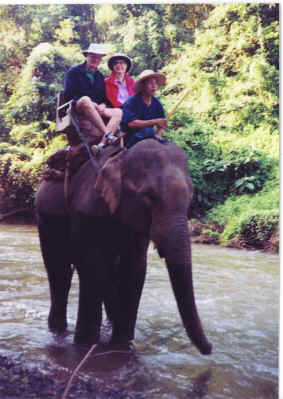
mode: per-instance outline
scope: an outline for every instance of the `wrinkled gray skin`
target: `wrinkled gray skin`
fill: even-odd
[[[211,354],[212,346],[204,334],[195,304],[192,279],[191,251],[187,219],[187,213],[193,191],[187,168],[187,159],[184,151],[173,143],[161,144],[152,139],[147,139],[124,151],[106,161],[110,148],[105,149],[101,159],[95,160],[97,168],[89,160],[72,179],[69,189],[69,209],[66,208],[63,192],[63,183],[56,181],[44,181],[39,188],[36,198],[36,206],[41,247],[50,285],[51,307],[48,321],[50,329],[60,332],[67,328],[66,308],[72,275],[71,264],[75,264],[79,277],[80,285],[79,306],[75,337],[75,343],[94,343],[99,341],[103,301],[112,322],[112,344],[126,344],[133,339],[138,309],[146,272],[147,251],[150,240],[155,241],[160,256],[165,259],[181,318],[189,338],[202,354]]]

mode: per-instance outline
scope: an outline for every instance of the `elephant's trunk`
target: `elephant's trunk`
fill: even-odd
[[[172,286],[182,320],[187,333],[192,342],[199,350],[203,354],[210,354],[212,350],[212,345],[207,339],[204,333],[198,314],[195,302],[192,277],[192,269],[190,241],[187,220],[183,217],[176,221],[176,217],[170,221],[160,217],[153,219],[152,230],[152,240],[156,243],[160,255],[165,258]]]

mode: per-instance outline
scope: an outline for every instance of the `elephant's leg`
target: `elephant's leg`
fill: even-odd
[[[93,344],[99,342],[100,333],[100,329],[102,321],[102,307],[103,297],[107,276],[107,268],[104,260],[98,250],[92,250],[90,255],[86,256],[85,258],[77,267],[79,278],[79,302],[77,322],[74,341],[78,344]]]
[[[113,329],[111,343],[127,344],[134,339],[134,334],[138,310],[143,287],[145,279],[146,269],[147,250],[149,242],[148,239],[136,234],[131,234],[127,243],[127,249],[122,253],[119,269],[119,279],[117,299],[114,311]]]
[[[112,324],[114,319],[116,304],[117,304],[118,288],[119,283],[120,279],[119,269],[120,267],[120,256],[117,256],[109,262],[112,266],[111,267],[111,271],[108,283],[107,284],[107,289],[104,296],[104,305],[107,318],[111,323]]]
[[[66,330],[67,326],[67,306],[68,296],[71,284],[73,270],[72,272],[69,250],[70,250],[68,228],[68,222],[66,218],[61,216],[40,215],[38,219],[38,227],[42,254],[48,276],[50,291],[51,305],[48,320],[48,324],[50,329],[57,332],[62,332]]]

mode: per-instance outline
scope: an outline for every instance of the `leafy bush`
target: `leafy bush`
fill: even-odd
[[[205,219],[209,224],[212,221],[217,221],[220,225],[224,226],[224,230],[220,237],[222,244],[228,244],[236,240],[241,243],[241,246],[250,247],[255,246],[262,249],[273,233],[278,229],[279,215],[279,176],[274,176],[272,180],[268,180],[261,191],[255,194],[247,194],[239,196],[233,195],[228,198],[223,204],[219,204],[208,212]]]
[[[0,155],[2,155],[8,153],[13,154],[17,154],[20,159],[23,160],[30,160],[31,158],[28,149],[23,146],[19,146],[8,144],[10,143],[2,142],[4,143],[0,143]]]
[[[279,164],[279,74],[277,62],[279,30],[278,5],[244,4],[231,3],[215,7],[204,24],[196,33],[194,43],[183,45],[183,51],[163,69],[167,76],[167,83],[162,92],[162,99],[169,112],[182,96],[182,89],[188,90],[188,94],[169,126],[171,131],[165,134],[184,148],[188,155],[188,163],[195,189],[192,216],[213,219],[226,226],[222,239],[239,234],[239,216],[253,213],[254,209],[262,210],[271,198],[274,203],[270,209],[278,210],[277,192],[278,182],[277,176]]]
[[[46,147],[34,147],[31,149],[27,146],[20,146],[10,145],[6,143],[0,143],[0,155],[2,151],[0,159],[0,189],[5,192],[5,196],[13,202],[16,207],[33,209],[34,197],[39,184],[42,178],[43,173],[46,167],[46,161],[49,156],[59,148],[66,146],[66,139],[61,135],[48,141]]]
[[[10,143],[0,143],[0,154],[2,154],[0,161],[0,185],[6,196],[12,200],[16,206],[33,208],[34,195],[40,181],[47,157],[53,152],[67,144],[67,139],[62,135],[56,135],[55,128],[56,94],[62,87],[63,77],[66,71],[74,62],[79,53],[72,49],[65,49],[58,46],[56,47],[46,43],[42,43],[33,50],[23,70],[14,92],[9,101],[3,108],[3,114],[7,124],[11,123],[10,138]]]
[[[208,228],[202,230],[202,234],[205,240],[206,240],[210,243],[214,243],[215,244],[219,242],[219,236],[220,236],[219,232],[212,230]]]
[[[42,164],[35,167],[34,163],[21,160],[19,158],[16,154],[6,154],[0,158],[0,174],[1,188],[4,190],[6,198],[8,198],[14,203],[16,207],[21,207],[33,209],[34,194],[41,178],[41,171],[45,166]]]
[[[244,242],[246,246],[260,248],[264,248],[265,242],[269,240],[275,230],[277,229],[279,221],[279,215],[277,211],[272,211],[258,212],[251,214],[242,219],[240,228],[240,232],[239,236]]]
[[[42,43],[33,49],[22,72],[19,80],[13,93],[8,102],[3,109],[3,114],[7,123],[14,124],[27,125],[34,122],[55,121],[56,103],[56,95],[62,89],[64,75],[67,71],[82,55],[73,48],[68,49],[58,46],[53,46],[48,43]]]
[[[234,133],[245,138],[257,131],[256,135],[267,130],[268,135],[278,134],[279,124],[278,112],[279,108],[279,72],[275,65],[270,63],[270,50],[273,54],[278,51],[279,21],[273,21],[276,28],[269,47],[264,45],[271,32],[264,28],[260,15],[261,5],[257,4],[251,5],[230,3],[215,8],[205,22],[204,29],[200,29],[196,32],[194,45],[184,45],[182,53],[163,69],[168,78],[166,93],[174,95],[185,87],[190,89],[184,105],[197,119],[203,121],[223,135]]]
[[[214,131],[205,124],[198,122],[191,116],[190,117],[182,111],[178,111],[175,118],[170,124],[170,129],[166,133],[167,137],[184,148],[188,156],[188,163],[195,190],[192,208],[192,217],[199,217],[204,216],[207,211],[219,203],[223,203],[228,196],[235,194],[255,193],[261,190],[272,168],[273,164],[265,154],[251,150],[250,146],[245,146],[234,149],[233,143],[222,147],[214,143]],[[183,124],[182,128],[178,127]]]

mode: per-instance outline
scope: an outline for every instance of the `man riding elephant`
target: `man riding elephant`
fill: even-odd
[[[100,44],[91,43],[88,49],[83,51],[86,61],[69,69],[65,77],[64,84],[64,93],[65,101],[75,100],[75,108],[79,115],[84,115],[100,133],[102,139],[99,147],[93,145],[92,150],[96,153],[104,145],[115,140],[115,133],[119,127],[123,112],[119,109],[110,108],[111,104],[107,99],[105,91],[105,79],[102,73],[97,69],[102,60],[103,56],[106,55],[106,49]],[[89,136],[95,135],[91,129],[89,132]],[[103,120],[108,120],[107,125]]]
[[[146,70],[141,73],[139,79],[135,82],[134,89],[136,94],[128,99],[123,106],[123,116],[121,126],[123,131],[126,132],[126,147],[129,148],[138,142],[146,138],[154,138],[162,142],[167,142],[167,140],[162,138],[162,133],[167,124],[167,119],[166,119],[163,107],[159,100],[154,96],[156,91],[165,83],[166,79],[165,75],[160,73],[156,73],[150,70]],[[156,132],[154,129],[155,125],[157,128]]]

